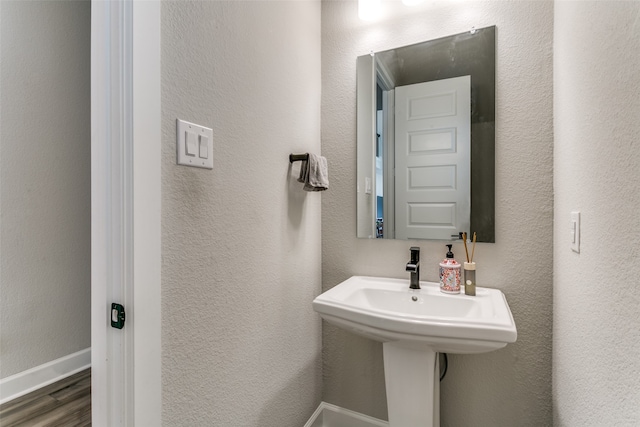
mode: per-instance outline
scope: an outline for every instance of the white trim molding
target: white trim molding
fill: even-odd
[[[133,332],[127,319],[123,330],[112,329],[109,321],[111,303],[115,302],[123,305],[128,316],[133,305],[129,296],[132,291],[132,204],[131,106],[132,100],[131,85],[132,63],[131,52],[132,2],[118,0],[109,2],[92,0],[91,92],[91,128],[92,142],[91,157],[92,191],[92,350],[92,424],[97,427],[120,427],[132,425],[133,399],[133,382],[131,377]]]
[[[390,427],[388,422],[359,413],[331,404],[322,401],[316,410],[304,426],[305,427],[337,427],[341,426],[360,427]]]
[[[133,323],[135,342],[133,363],[135,367],[134,376],[135,426],[160,426],[162,413],[161,382],[161,180],[161,38],[161,1],[134,1],[133,16],[133,196],[134,285],[132,296],[135,308]]]
[[[3,404],[16,398],[22,396],[91,367],[91,347],[60,358],[0,380],[0,404]]]
[[[91,94],[92,146],[92,418],[94,427],[156,426],[161,424],[161,334],[160,295],[161,249],[160,244],[161,190],[160,31],[160,2],[141,0],[92,0]],[[111,302],[124,305],[126,315],[124,329],[113,329],[110,324]]]

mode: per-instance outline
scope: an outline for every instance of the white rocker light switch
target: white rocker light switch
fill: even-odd
[[[211,128],[207,128],[196,124],[177,119],[176,124],[176,132],[177,138],[176,142],[177,164],[182,165],[209,169],[213,169],[213,132]]]

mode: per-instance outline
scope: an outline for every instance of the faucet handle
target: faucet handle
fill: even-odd
[[[406,264],[406,271],[413,272],[417,272],[418,270],[418,264],[415,264],[410,262]]]

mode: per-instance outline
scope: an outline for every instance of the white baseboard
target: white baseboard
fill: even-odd
[[[389,423],[381,420],[324,402],[321,402],[319,406],[304,426],[305,427],[343,427],[347,426],[352,427],[389,427]]]
[[[83,370],[91,366],[91,349],[88,348],[83,350],[19,373],[0,380],[0,404],[2,404],[60,380]]]

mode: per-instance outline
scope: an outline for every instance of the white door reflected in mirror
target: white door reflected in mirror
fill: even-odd
[[[396,214],[395,239],[449,239],[460,230],[469,230],[470,223],[470,75],[448,79],[397,87],[395,91],[396,102],[395,121],[395,210]]]

